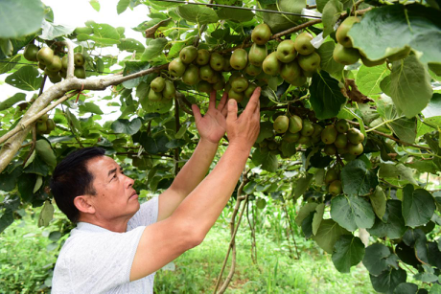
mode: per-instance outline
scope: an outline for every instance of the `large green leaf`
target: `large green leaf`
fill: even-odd
[[[372,193],[369,197],[374,211],[378,218],[383,219],[383,217],[386,211],[386,203],[387,199],[385,194],[383,190],[380,186],[377,186],[374,193]]]
[[[11,38],[15,39],[36,32],[40,27],[44,17],[44,6],[40,0],[2,0],[0,3],[0,39],[6,39]]]
[[[139,72],[150,68],[151,66],[149,62],[143,61],[127,61],[126,60],[125,65],[123,72],[124,77],[125,76]],[[136,87],[142,82],[147,80],[149,76],[144,76],[138,78],[125,81],[123,84],[124,87],[130,89]]]
[[[285,15],[273,13],[265,12],[262,14],[264,23],[266,23],[270,28],[272,33],[274,34],[287,29],[291,27],[295,26],[296,22],[299,21],[300,17],[291,15]],[[272,10],[287,12],[296,13],[300,14],[305,7],[306,9],[306,1],[302,0],[278,0],[267,3],[269,5],[262,5],[262,8]],[[265,4],[262,0],[260,4]]]
[[[336,116],[345,104],[347,100],[345,96],[342,93],[337,80],[333,78],[325,71],[320,71],[322,72],[314,74],[312,79],[312,83],[309,89],[311,93],[310,101],[313,108],[315,112],[317,118],[322,119],[326,119],[331,118]]]
[[[89,112],[97,114],[104,114],[100,107],[97,105],[91,102],[87,102],[79,106],[79,108],[81,112]]]
[[[403,198],[402,211],[406,226],[410,226],[412,227],[424,225],[430,220],[436,208],[434,200],[430,193],[423,189],[416,189],[415,191],[413,186],[409,184],[403,188]]]
[[[177,13],[178,13],[180,17],[190,22],[197,23],[204,25],[203,24],[215,23],[219,21],[219,17],[217,15],[215,11],[214,11],[210,8],[202,6],[192,5],[182,5],[184,6],[179,6],[177,9]]]
[[[375,215],[373,211],[372,207],[363,197],[357,196],[350,196],[340,195],[332,199],[331,204],[331,215],[332,219],[336,221],[341,226],[346,229],[350,231],[354,231],[358,228],[370,228],[373,226],[375,219]]]
[[[370,60],[377,60],[391,55],[398,52],[406,46],[410,46],[414,49],[422,53],[421,61],[425,63],[430,62],[440,63],[441,59],[441,26],[441,19],[437,10],[418,4],[411,5],[387,5],[376,8],[366,13],[360,23],[354,24],[353,28],[348,32],[353,41],[354,47],[362,50]]]
[[[6,60],[2,60],[2,63],[0,63],[0,74],[6,73],[14,68],[20,60],[22,55],[18,54]]]
[[[220,8],[220,9],[216,11],[219,18],[220,19],[224,19],[233,21],[238,22],[245,22],[249,21],[253,19],[254,15],[251,11],[247,10],[241,10],[229,8]]]
[[[333,41],[329,41],[324,43],[317,49],[317,53],[319,54],[321,58],[320,65],[321,69],[329,73],[329,74],[337,76],[341,74],[344,68],[344,65],[335,61],[333,57],[333,52],[335,47],[335,43]]]
[[[407,118],[403,116],[398,114],[397,109],[394,104],[392,100],[388,95],[382,95],[375,100],[376,104],[378,113],[383,117],[386,124],[389,129],[390,129],[402,140],[409,143],[414,143],[417,133],[417,120],[415,117],[411,118]]]
[[[119,0],[119,1],[117,5],[117,14],[120,14],[124,12],[129,6],[131,1],[129,0]]]
[[[108,24],[100,24],[90,21],[85,24],[89,26],[93,29],[93,35],[81,34],[77,35],[77,40],[80,41],[92,40],[103,47],[116,45],[120,43],[121,36],[117,29]]]
[[[126,119],[119,119],[113,122],[111,125],[112,130],[116,133],[123,133],[127,134],[132,135],[138,132],[141,126],[141,119],[137,118],[130,121]]]
[[[163,50],[166,45],[167,45],[168,41],[164,38],[158,38],[156,39],[149,39],[146,41],[147,45],[143,54],[142,55],[141,59],[144,61],[149,61],[163,54]]]
[[[424,122],[432,127],[431,131],[436,128],[441,126],[441,94],[439,93],[434,93],[428,105],[422,112],[424,116]]]
[[[15,104],[21,101],[25,101],[26,99],[26,94],[22,93],[17,93],[10,97],[5,100],[0,102],[0,111],[2,111],[11,107]]]
[[[428,104],[433,94],[433,91],[430,82],[430,76],[422,63],[418,60],[417,56],[412,54],[405,59],[393,62],[391,75],[387,77],[382,81],[381,86],[382,90],[389,96],[391,97],[398,111],[403,114],[408,118],[411,118],[420,113]]]
[[[6,83],[10,84],[10,85],[25,91],[35,91],[39,89],[41,85],[42,78],[38,70],[32,66],[26,66],[22,67],[14,73],[10,75],[5,79]]]
[[[367,67],[363,65],[358,70],[355,81],[358,88],[364,95],[369,96],[375,95],[381,93],[380,83],[390,72],[387,67],[383,63],[383,65],[372,67]]]
[[[128,38],[123,38],[125,39],[121,39],[121,43],[117,45],[120,50],[124,50],[130,52],[134,52],[139,53],[144,52],[145,48],[143,44],[137,40],[136,39]]]
[[[73,27],[66,27],[62,25],[59,25],[51,23],[45,20],[43,20],[42,27],[42,32],[40,35],[40,37],[46,40],[52,40],[59,37],[63,36],[67,36],[73,32],[75,28]]]
[[[341,171],[341,179],[343,187],[343,192],[349,195],[364,195],[369,194],[374,191],[375,188],[378,184],[378,179],[376,173],[372,170],[367,167],[365,162],[361,160],[357,159],[348,163]]]
[[[400,283],[395,289],[393,293],[396,294],[416,294],[418,290],[418,286],[416,284],[410,283]]]
[[[298,226],[300,226],[305,218],[310,215],[310,213],[315,211],[318,205],[318,204],[313,202],[311,203],[306,203],[299,211],[296,216],[295,221]]]
[[[382,238],[383,237],[387,237],[391,239],[397,239],[402,237],[406,231],[404,220],[402,216],[401,201],[397,200],[388,200],[386,206],[386,213],[383,218],[383,221],[378,218],[376,218],[374,226],[367,231],[372,235]]]
[[[391,269],[384,272],[377,276],[370,275],[371,282],[374,289],[379,292],[384,293],[390,294],[394,293],[394,289],[401,283],[406,282],[407,275],[405,271],[401,269],[395,270],[397,269]]]
[[[388,259],[392,256],[396,256],[391,252],[390,248],[384,245],[379,243],[375,243],[367,247],[363,260],[363,264],[368,270],[370,274],[376,276],[380,275],[383,271],[387,270],[390,264],[389,265]]]
[[[340,17],[343,10],[343,4],[338,0],[329,0],[324,7],[323,11],[323,15],[322,17],[324,30],[323,31],[323,38],[327,37],[327,36],[333,32],[334,32],[334,28],[335,24]]]
[[[348,231],[341,227],[335,222],[331,219],[322,220],[322,221],[318,230],[315,236],[312,236],[313,240],[325,251],[330,254],[332,254],[334,250],[334,246],[336,242],[341,238],[339,237],[343,235],[347,235],[351,234]]]
[[[407,167],[400,163],[396,165],[395,164],[385,163],[381,163],[380,166],[379,173],[379,177],[384,178],[392,178],[400,180],[400,182],[409,183],[416,185],[418,185],[415,179],[414,178],[414,172],[411,168]]]
[[[332,256],[332,260],[336,269],[343,273],[349,273],[352,266],[356,265],[361,262],[365,253],[365,247],[359,238],[354,236],[348,235],[343,235],[334,245],[335,250]]]
[[[277,171],[278,167],[278,163],[277,156],[267,151],[264,151],[258,148],[253,152],[252,157],[252,159],[253,163],[257,166],[262,165],[262,169],[272,172],[273,172]]]

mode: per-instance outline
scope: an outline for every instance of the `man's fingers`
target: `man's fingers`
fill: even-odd
[[[219,110],[222,112],[223,112],[223,109],[226,108],[226,106],[225,108],[228,99],[227,98],[227,92],[224,92],[221,99],[219,104],[217,108]]]
[[[261,88],[259,87],[257,87],[254,91],[250,99],[247,104],[246,109],[245,107],[244,113],[249,113],[251,114],[255,112],[258,107],[259,103],[259,100],[261,92]]]
[[[238,109],[237,105],[237,101],[233,99],[229,99],[228,104],[228,110],[227,121],[233,121],[237,120],[237,113]]]
[[[216,90],[215,92],[214,90],[210,92],[209,105],[209,110],[211,109],[215,109],[216,103]]]
[[[195,122],[198,123],[198,122],[202,117],[199,107],[195,104],[192,104],[192,108],[195,119]]]

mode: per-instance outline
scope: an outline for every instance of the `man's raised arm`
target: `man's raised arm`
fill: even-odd
[[[251,98],[243,113],[237,118],[237,102],[233,100],[228,101],[228,114],[226,122],[229,145],[214,169],[180,204],[170,217],[145,228],[141,238],[132,264],[130,276],[131,281],[144,277],[154,272],[176,258],[187,250],[201,243],[204,238],[219,216],[229,199],[244,168],[252,146],[257,138],[259,132],[260,108],[259,104],[260,88],[257,88]]]
[[[178,174],[170,187],[165,192],[160,195],[159,202],[158,221],[169,217],[190,192],[194,190],[199,183],[203,180],[207,173],[217,151],[219,142],[225,133],[226,129],[226,123],[225,118],[227,114],[227,96],[225,92],[218,106],[216,108],[216,92],[210,93],[210,101],[207,113],[202,117],[199,109],[195,104],[192,107],[195,117],[196,124],[200,137],[200,139],[194,153]]]

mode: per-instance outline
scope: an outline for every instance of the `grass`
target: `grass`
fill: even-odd
[[[361,265],[352,269],[350,274],[341,274],[334,267],[330,256],[317,247],[313,241],[307,240],[300,234],[300,229],[296,227],[295,236],[298,251],[301,256],[298,260],[293,240],[286,240],[286,216],[280,208],[269,201],[267,208],[259,213],[256,232],[257,252],[257,265],[253,264],[251,257],[252,248],[249,227],[244,217],[236,238],[237,250],[236,271],[226,293],[324,293],[328,294],[339,293],[376,293],[372,288],[367,270]],[[56,221],[46,228],[38,228],[36,224],[37,210],[32,214],[25,215],[23,220],[18,220],[0,235],[0,293],[49,293],[53,268],[63,238],[59,239],[54,232],[59,226]],[[175,268],[171,270],[159,270],[155,278],[155,294],[178,293],[212,293],[219,275],[230,239],[228,221],[231,216],[231,210],[226,209],[201,245],[185,253],[166,268]],[[228,275],[231,256],[222,279]],[[59,211],[55,216],[62,217]]]
[[[226,293],[324,293],[328,294],[339,293],[376,293],[372,288],[367,270],[362,266],[353,268],[350,274],[341,274],[333,266],[330,255],[323,255],[321,249],[315,247],[313,241],[305,241],[303,237],[297,236],[301,257],[297,260],[292,258],[287,244],[279,243],[262,233],[256,236],[258,255],[258,264],[254,265],[251,258],[251,245],[248,227],[244,224],[240,229],[237,236],[237,264],[235,274]],[[214,288],[223,262],[230,239],[229,230],[224,220],[220,220],[209,233],[201,245],[185,253],[174,262],[175,270],[162,270],[157,273],[155,279],[155,293],[213,293]],[[223,277],[225,279],[229,270],[229,261]]]

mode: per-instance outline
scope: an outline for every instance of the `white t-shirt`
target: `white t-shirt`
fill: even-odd
[[[74,294],[87,293],[142,293],[153,294],[153,288],[154,274],[130,283],[130,270],[139,241],[145,227],[156,222],[158,215],[158,196],[140,206],[140,210],[128,221],[127,233],[116,233],[92,224],[83,222],[78,223],[77,227],[71,231],[71,235],[66,241],[61,250],[55,268],[52,283],[52,293],[70,293]]]

